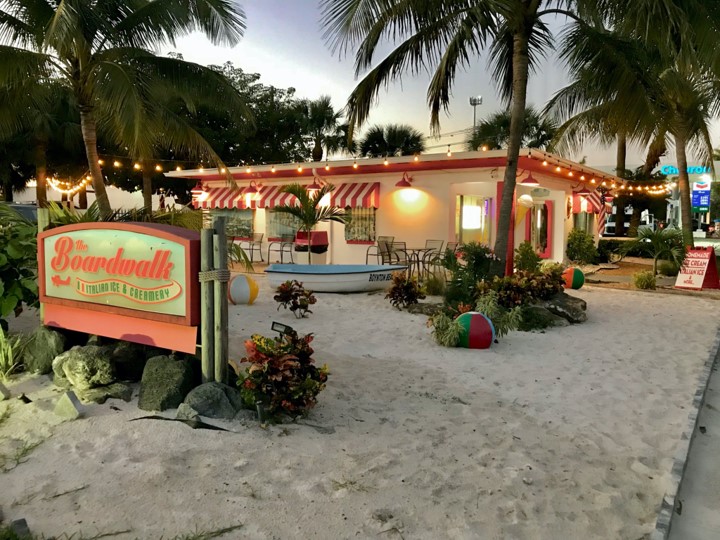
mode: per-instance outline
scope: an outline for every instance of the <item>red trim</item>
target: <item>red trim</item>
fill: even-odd
[[[357,245],[374,245],[375,243],[374,241],[354,240],[346,240],[346,244]]]
[[[554,217],[553,219],[554,201],[544,201],[544,204],[547,209],[547,229],[546,248],[544,252],[537,252],[541,259],[548,259],[552,258],[553,236],[553,231]],[[531,225],[532,213],[528,212],[525,218],[525,241],[531,241]]]

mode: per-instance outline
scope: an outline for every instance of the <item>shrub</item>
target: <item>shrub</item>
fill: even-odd
[[[444,294],[446,287],[445,279],[435,274],[431,274],[425,281],[424,285],[426,294],[433,296],[440,296]]]
[[[514,260],[516,269],[526,271],[533,272],[537,271],[540,265],[541,259],[529,241],[525,241],[519,245],[515,252]]]
[[[598,257],[598,252],[594,242],[593,236],[586,232],[580,229],[573,229],[568,236],[566,253],[569,259],[574,262],[580,264],[589,264],[594,262]]]
[[[23,370],[23,365],[22,358],[25,347],[31,342],[31,337],[20,334],[11,336],[0,328],[0,380],[7,380],[11,374]]]
[[[297,318],[303,318],[308,313],[313,313],[308,307],[316,303],[316,299],[311,291],[304,289],[303,284],[295,280],[287,281],[276,288],[276,295],[272,298],[279,303],[278,310],[282,307],[286,309],[290,309]]]
[[[672,261],[660,261],[658,265],[658,270],[659,274],[666,276],[676,277],[678,274],[681,266]]]
[[[492,265],[496,259],[490,247],[474,242],[463,245],[456,253],[447,250],[441,264],[451,273],[450,281],[446,289],[445,296],[446,304],[455,305],[460,302],[474,304],[477,297],[476,285],[480,282],[487,279],[491,276]]]
[[[293,331],[274,338],[268,338],[256,334],[244,343],[248,354],[241,360],[251,364],[239,377],[237,383],[240,389],[244,404],[249,408],[253,409],[261,402],[266,410],[272,416],[282,412],[294,416],[303,415],[316,404],[318,395],[325,387],[329,372],[326,364],[317,369],[312,358],[313,350],[310,344],[313,339],[312,333],[299,338],[297,333]]]
[[[392,305],[398,309],[405,308],[413,304],[417,304],[419,300],[426,298],[416,279],[412,278],[408,278],[406,272],[394,272],[392,276],[393,280],[393,284],[384,298],[390,299]]]
[[[686,252],[682,232],[676,229],[663,229],[653,230],[648,227],[642,227],[638,229],[638,234],[636,239],[627,243],[624,250],[638,249],[653,258],[653,273],[657,274],[659,260],[664,259],[670,260],[679,267],[682,263],[685,257]]]
[[[504,337],[510,330],[517,330],[522,320],[521,307],[517,306],[509,309],[500,305],[497,291],[491,290],[479,297],[475,309],[477,311],[488,317],[492,321],[497,337]]]
[[[656,289],[656,281],[655,276],[653,271],[641,271],[633,274],[633,280],[636,288],[641,289]]]
[[[496,277],[490,282],[481,282],[476,289],[483,295],[491,291],[496,291],[498,304],[503,307],[510,309],[522,305],[551,298],[563,290],[562,266],[554,265],[549,267],[544,271],[533,273],[519,271],[512,275],[501,278]]]
[[[454,319],[447,314],[442,312],[435,315],[430,319],[430,323],[433,327],[432,336],[439,345],[447,347],[456,347],[458,344],[464,332],[464,328]]]

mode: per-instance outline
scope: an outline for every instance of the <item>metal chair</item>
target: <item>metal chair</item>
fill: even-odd
[[[251,262],[254,262],[254,252],[257,250],[258,253],[262,262],[264,262],[262,255],[262,241],[265,233],[253,233],[251,240],[246,240],[243,242],[247,244],[247,248],[242,247],[247,250]]]
[[[430,273],[430,267],[434,265],[436,261],[442,257],[443,253],[442,249],[444,244],[444,240],[426,240],[425,245],[426,250],[422,255],[422,259],[417,261],[421,267],[419,270],[424,276]]]
[[[406,242],[394,242],[387,244],[389,246],[390,264],[406,265],[408,268],[408,276],[412,276],[416,268],[419,273],[419,261],[413,254],[408,252],[406,245]]]
[[[370,256],[376,257],[376,262],[380,263],[382,259],[382,256],[380,252],[380,242],[392,243],[394,240],[394,236],[378,236],[376,244],[369,246],[366,252],[366,264],[368,264]],[[386,264],[384,261],[382,264]]]
[[[268,243],[268,263],[271,262],[270,252],[275,252],[280,254],[280,263],[284,264],[284,255],[288,254],[290,259],[290,263],[294,263],[293,256],[293,249],[295,238],[295,234],[283,234],[279,240]]]

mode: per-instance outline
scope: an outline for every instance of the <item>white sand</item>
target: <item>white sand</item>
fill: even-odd
[[[330,381],[305,425],[255,426],[229,425],[236,433],[194,430],[180,423],[130,419],[148,414],[132,403],[114,401],[88,408],[87,418],[51,427],[52,413],[13,401],[13,411],[0,430],[5,449],[19,433],[29,440],[51,436],[28,455],[27,461],[0,476],[0,506],[7,519],[27,518],[33,532],[49,535],[80,533],[87,535],[130,530],[117,538],[158,538],[243,524],[226,538],[585,539],[638,539],[653,529],[657,508],[665,490],[676,445],[686,420],[699,375],[717,331],[714,301],[682,296],[589,289],[576,293],[589,303],[588,323],[541,333],[512,333],[488,351],[446,349],[433,344],[425,317],[396,311],[381,295],[319,295],[312,316],[297,321],[290,312],[278,312],[264,283],[259,301],[251,307],[231,307],[230,346],[234,359],[244,356],[243,341],[252,333],[271,335],[270,322],[276,320],[315,334],[316,362],[330,364]],[[19,382],[22,390],[49,409],[56,394],[43,378]]]

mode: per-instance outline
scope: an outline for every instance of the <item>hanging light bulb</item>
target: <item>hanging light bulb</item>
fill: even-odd
[[[176,166],[175,170],[177,171],[181,171],[182,169],[182,167],[178,165],[179,166]]]
[[[487,145],[483,145],[481,148],[482,151],[485,152],[489,149],[488,148]]]
[[[116,160],[113,162],[113,166],[117,168],[121,167],[121,162],[120,162]]]
[[[158,172],[161,172],[163,169],[161,165],[159,164],[155,166],[155,170]]]
[[[329,163],[326,160],[325,169],[327,171],[331,170],[330,169]]]
[[[245,172],[249,174],[251,171],[251,167],[248,166],[248,168],[247,166]]]
[[[450,157],[452,156],[451,147],[451,146],[452,145],[448,144],[447,152],[447,156]]]
[[[419,161],[419,156],[417,155],[414,156],[414,161],[417,162]]]
[[[543,166],[547,166],[548,164],[547,160],[543,160],[542,163]]]
[[[97,161],[99,165],[102,165],[100,166],[104,165],[104,160],[100,159],[97,160],[99,161]]]
[[[276,169],[274,165],[271,168],[271,173],[275,173],[276,171]]]
[[[389,162],[386,156],[383,163],[386,166],[390,165],[389,164]]]
[[[139,170],[141,169],[141,165],[140,164],[136,162],[133,166],[133,167],[135,170]]]
[[[303,167],[300,165],[298,165],[297,170],[300,174],[303,170]]]
[[[353,165],[353,169],[357,169],[358,167],[357,161],[354,161]]]

